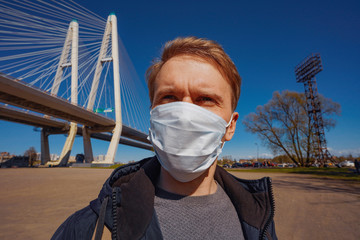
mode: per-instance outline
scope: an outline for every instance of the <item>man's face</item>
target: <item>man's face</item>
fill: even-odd
[[[223,118],[226,122],[230,121],[232,113],[232,92],[230,84],[226,81],[216,67],[202,59],[196,57],[185,55],[173,57],[165,63],[156,77],[154,85],[154,96],[152,106],[153,108],[159,105],[177,101],[182,101],[195,104],[204,108],[214,113]],[[229,128],[226,135],[228,135],[229,129],[232,133],[228,136],[224,136],[224,140],[226,141],[230,140],[235,130],[238,114],[234,113],[232,124]]]

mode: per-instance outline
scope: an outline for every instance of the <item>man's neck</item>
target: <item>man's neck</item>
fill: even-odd
[[[200,176],[197,178],[189,182],[180,182],[173,178],[166,170],[161,167],[161,170],[157,186],[169,192],[181,195],[192,196],[198,196],[207,195],[215,193],[217,189],[217,185],[215,182],[214,177],[216,166],[216,160],[213,165]]]

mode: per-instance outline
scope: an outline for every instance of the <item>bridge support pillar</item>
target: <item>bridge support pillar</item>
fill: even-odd
[[[89,163],[93,162],[94,158],[93,157],[93,153],[92,149],[90,133],[91,133],[89,128],[85,126],[84,125],[82,129],[83,141],[84,149],[85,163]]]
[[[61,166],[66,166],[66,165],[68,162],[71,152],[75,137],[77,133],[77,124],[73,122],[70,123],[70,128],[69,133],[64,146],[62,152],[60,156],[60,161],[58,165]]]
[[[115,157],[119,143],[122,129],[122,125],[121,123],[119,124],[117,123],[113,131],[113,133],[105,160],[106,161],[102,163],[109,164],[114,164]]]
[[[49,141],[48,138],[49,135],[45,128],[43,128],[41,131],[41,165],[45,165],[48,161],[50,161]]]

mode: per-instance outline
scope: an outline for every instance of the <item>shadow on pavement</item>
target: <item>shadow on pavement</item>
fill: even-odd
[[[343,180],[338,180],[318,177],[304,176],[305,175],[297,176],[293,175],[289,176],[283,175],[285,176],[278,177],[273,179],[273,184],[275,188],[279,187],[280,188],[287,188],[297,190],[309,190],[320,191],[324,193],[328,193],[335,192],[350,194],[357,195],[360,197],[360,183],[353,183]]]

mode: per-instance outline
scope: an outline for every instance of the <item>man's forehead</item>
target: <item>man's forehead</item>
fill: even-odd
[[[218,80],[223,80],[227,82],[221,72],[215,64],[202,58],[196,56],[188,55],[180,55],[171,58],[164,64],[156,76],[155,80],[160,79],[162,83],[166,83],[171,84],[172,82],[171,77],[175,77],[180,80],[186,74],[185,70],[189,69],[189,71],[194,70],[202,69],[204,68],[208,68],[207,71],[203,71],[201,75],[207,76],[205,75],[214,76],[213,70],[217,72]],[[199,82],[199,84],[206,85],[206,82]],[[184,70],[183,72],[177,72],[179,69]],[[194,72],[199,73],[199,70]],[[195,77],[194,80],[198,80]]]
[[[214,64],[208,58],[200,56],[194,54],[190,54],[186,53],[188,54],[179,54],[172,57],[165,62],[165,64],[170,61],[176,61],[191,60],[205,63]]]

